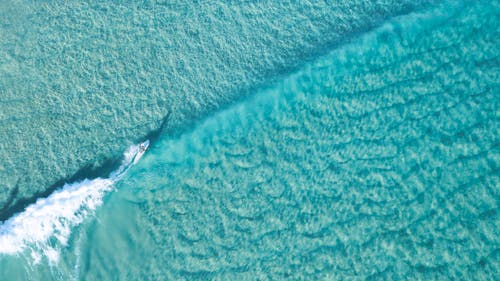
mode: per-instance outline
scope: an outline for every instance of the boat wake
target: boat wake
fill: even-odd
[[[72,228],[79,224],[95,210],[102,202],[104,195],[112,189],[115,182],[119,180],[143,155],[149,145],[149,141],[137,145],[130,146],[124,154],[124,159],[120,167],[107,178],[86,179],[80,182],[66,184],[46,198],[41,198],[35,203],[29,206],[22,212],[15,215],[0,225],[0,254],[8,254],[12,255],[26,252],[30,253],[35,263],[39,263],[44,256],[51,263],[56,263],[59,259],[59,249],[67,244]]]

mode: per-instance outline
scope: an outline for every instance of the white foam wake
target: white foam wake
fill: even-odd
[[[114,183],[122,177],[130,167],[134,165],[142,155],[138,145],[133,145],[125,153],[122,165],[107,178],[88,179],[75,183],[66,184],[46,198],[41,198],[21,212],[15,215],[0,225],[0,254],[17,254],[30,250],[35,263],[39,262],[44,255],[52,264],[59,260],[59,248],[67,244],[72,228],[80,223],[93,211],[100,205],[105,194],[112,189]]]

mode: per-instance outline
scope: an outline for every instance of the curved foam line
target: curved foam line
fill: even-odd
[[[0,225],[0,254],[19,254],[27,250],[31,250],[31,255],[35,263],[39,262],[44,255],[52,263],[58,262],[59,256],[58,248],[67,244],[72,228],[80,223],[93,211],[102,204],[102,200],[105,194],[112,189],[114,183],[120,179],[137,161],[141,156],[138,145],[132,145],[124,154],[122,165],[107,178],[86,179],[79,182],[66,184],[46,198],[39,199],[33,204],[29,206],[22,212],[15,215]]]

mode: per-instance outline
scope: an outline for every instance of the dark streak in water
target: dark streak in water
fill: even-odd
[[[317,46],[318,50],[310,54],[304,54],[299,58],[302,63],[292,66],[286,67],[274,73],[262,73],[266,77],[274,77],[258,85],[242,89],[238,89],[241,95],[232,99],[226,103],[213,108],[209,108],[201,115],[192,116],[183,121],[182,126],[178,124],[168,128],[167,124],[172,114],[171,110],[163,117],[158,129],[151,131],[143,137],[135,140],[136,142],[141,142],[149,139],[152,144],[163,134],[177,135],[190,129],[201,122],[212,113],[223,110],[234,104],[241,102],[252,96],[251,93],[255,92],[259,89],[264,89],[272,86],[277,81],[282,78],[287,74],[298,70],[302,65],[310,63],[316,58],[324,55],[333,49],[345,44],[378,26],[388,18],[381,18],[378,23],[359,30],[347,35],[343,38]],[[17,186],[11,193],[7,203],[0,211],[0,223],[11,217],[15,214],[22,211],[29,205],[35,203],[38,198],[44,198],[48,196],[66,183],[78,182],[88,178],[107,177],[110,173],[118,168],[124,156],[116,156],[105,160],[103,164],[98,166],[87,165],[76,172],[73,176],[59,180],[42,192],[39,192],[29,197],[16,200],[19,189]],[[401,10],[400,16],[409,13],[411,10],[409,8]]]
[[[172,112],[170,110],[162,119],[159,128],[148,133],[145,137],[138,140],[137,141],[137,142],[141,142],[146,140],[150,140],[151,143],[154,143],[162,134],[162,132],[164,132],[166,125],[167,125],[170,118]]]
[[[21,212],[30,205],[35,203],[38,199],[47,197],[55,191],[63,186],[67,183],[71,183],[83,181],[85,179],[93,179],[101,177],[102,178],[107,177],[121,165],[123,159],[123,155],[106,158],[103,163],[97,166],[89,164],[81,168],[74,174],[70,177],[64,178],[57,181],[51,185],[45,190],[41,192],[38,192],[29,197],[26,197],[15,200],[19,192],[19,180],[18,182],[10,194],[7,203],[0,211],[0,222],[6,221],[17,213]],[[137,141],[141,142],[147,139],[152,143],[160,137],[166,126],[172,112],[168,112],[162,119],[162,121],[158,129],[152,131],[142,138]]]
[[[83,167],[70,177],[58,180],[44,191],[36,193],[29,197],[21,198],[17,200],[13,200],[16,196],[19,190],[18,185],[14,190],[9,197],[8,203],[0,211],[0,221],[3,222],[17,213],[22,212],[28,206],[35,203],[40,198],[46,198],[56,190],[68,183],[78,182],[88,178],[93,179],[91,178],[105,177],[115,170],[121,163],[123,156],[106,159],[100,166],[87,165]]]

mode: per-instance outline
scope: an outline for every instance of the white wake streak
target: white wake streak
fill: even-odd
[[[131,166],[142,156],[137,145],[133,145],[125,152],[124,159],[121,166],[107,178],[86,179],[80,182],[66,184],[46,198],[39,199],[33,204],[29,206],[22,212],[15,215],[0,225],[0,254],[19,254],[26,251],[30,251],[35,263],[39,262],[44,255],[52,264],[59,260],[59,247],[67,244],[72,228],[80,223],[101,204],[105,194],[112,189],[114,183],[122,177]]]

